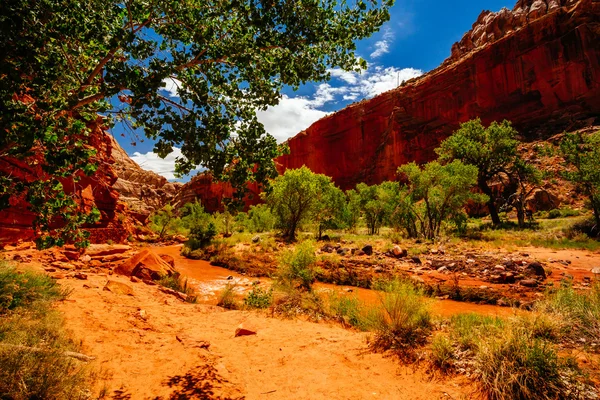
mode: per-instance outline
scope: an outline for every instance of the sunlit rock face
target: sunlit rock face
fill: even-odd
[[[397,167],[412,160],[422,164],[435,158],[434,149],[464,121],[480,116],[485,124],[495,120],[509,119],[527,140],[590,124],[600,116],[600,1],[535,0],[518,2],[513,11],[502,10],[497,13],[484,12],[463,39],[453,46],[451,57],[438,68],[395,89],[368,100],[357,103],[318,121],[289,141],[290,153],[277,159],[281,171],[306,165],[315,172],[328,175],[343,189],[353,188],[359,181],[372,184],[395,178]]]

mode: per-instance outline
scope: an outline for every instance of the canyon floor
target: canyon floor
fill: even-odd
[[[100,268],[85,270],[85,279],[77,279],[75,271],[55,276],[63,287],[71,291],[69,298],[58,305],[74,338],[81,341],[81,352],[96,358],[89,365],[97,377],[94,391],[105,398],[120,399],[277,399],[295,398],[310,399],[460,399],[477,397],[476,386],[464,376],[441,376],[428,367],[426,362],[404,365],[395,357],[371,352],[367,344],[369,334],[346,328],[337,323],[309,321],[303,318],[285,319],[257,311],[231,311],[215,306],[218,293],[229,283],[234,282],[240,291],[248,290],[256,280],[199,260],[190,260],[179,256],[180,245],[155,248],[156,252],[173,256],[177,270],[187,276],[199,295],[199,304],[186,303],[152,285],[110,273]],[[528,252],[543,260],[562,259],[561,273],[573,275],[577,280],[590,274],[590,266],[600,265],[600,252],[528,248],[519,250]],[[432,312],[439,317],[447,317],[456,313],[473,312],[489,315],[506,316],[523,311],[512,308],[433,299]],[[5,251],[5,259],[23,258],[32,269],[49,269],[36,259],[36,249]],[[352,291],[363,300],[376,301],[374,292],[370,290],[319,284],[317,290]],[[240,327],[254,331],[254,335],[235,337],[235,331]],[[127,285],[111,291],[104,289],[108,281]]]

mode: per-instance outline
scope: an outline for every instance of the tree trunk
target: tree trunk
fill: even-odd
[[[524,228],[525,226],[525,213],[524,208],[520,203],[516,205],[518,222],[518,226],[521,228]]]
[[[485,180],[479,180],[478,185],[482,192],[490,198],[486,204],[488,208],[492,221],[493,225],[497,226],[501,223],[495,204],[495,198],[491,189]]]

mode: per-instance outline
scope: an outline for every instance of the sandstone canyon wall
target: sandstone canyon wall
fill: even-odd
[[[519,0],[513,11],[503,10],[497,13],[484,12],[463,39],[453,46],[451,57],[438,68],[395,89],[368,100],[357,103],[318,121],[288,141],[291,153],[277,159],[281,171],[306,165],[314,171],[328,175],[343,189],[351,188],[361,181],[371,184],[395,178],[397,166],[413,161],[421,163],[435,159],[434,148],[463,122],[478,116],[485,122],[509,119],[527,140],[537,138],[542,134],[549,135],[591,123],[600,116],[600,1],[543,0]]]
[[[116,242],[121,242],[136,231],[136,229],[125,204],[119,201],[119,193],[113,188],[118,179],[112,165],[115,161],[111,158],[113,142],[111,137],[107,132],[100,117],[89,126],[92,130],[90,145],[97,149],[96,160],[99,166],[98,171],[92,177],[81,176],[80,180],[76,183],[69,179],[62,180],[65,192],[77,198],[84,211],[89,211],[93,207],[97,207],[102,215],[99,222],[85,228],[91,232],[90,240],[95,243],[105,243],[109,240]],[[23,194],[15,193],[10,200],[11,207],[0,211],[0,243],[9,243],[21,239],[31,239],[35,236],[32,227],[34,216],[28,209],[28,204]],[[0,157],[0,173],[9,176],[15,177],[22,181],[29,182],[44,178],[44,174],[40,167],[30,158],[23,160],[10,157]]]

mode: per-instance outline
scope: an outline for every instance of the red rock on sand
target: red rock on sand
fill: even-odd
[[[128,276],[134,276],[144,280],[157,280],[174,274],[175,272],[174,268],[161,258],[160,256],[150,249],[144,249],[114,269],[116,273]]]

